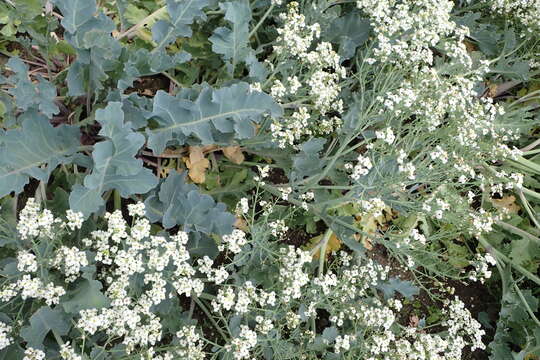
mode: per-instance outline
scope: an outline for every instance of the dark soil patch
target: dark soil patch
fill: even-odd
[[[295,229],[289,229],[285,234],[282,239],[282,243],[295,246],[297,248],[305,245],[316,235],[308,234],[303,228],[297,228]]]

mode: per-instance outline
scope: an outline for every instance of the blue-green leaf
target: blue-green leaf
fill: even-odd
[[[62,302],[62,306],[67,313],[75,314],[84,309],[99,309],[110,305],[110,300],[101,292],[102,286],[101,282],[94,280],[89,275],[82,275],[84,277],[77,288],[69,293],[65,296],[66,300]]]
[[[14,191],[19,194],[28,182],[30,177],[43,181],[47,181],[53,169],[60,164],[68,163],[79,148],[79,129],[75,127],[64,125],[54,128],[46,117],[33,111],[29,111],[21,115],[22,124],[21,128],[7,131],[0,146],[0,197]]]
[[[161,20],[155,23],[152,29],[153,40],[157,43],[157,45],[153,52],[158,52],[168,45],[175,41],[177,37],[189,37],[193,34],[190,25],[197,19],[207,19],[202,9],[208,5],[209,5],[209,0],[185,0],[181,1],[175,0],[167,0],[167,9],[170,17],[170,21]]]
[[[248,2],[243,0],[221,3],[219,3],[221,10],[225,12],[225,19],[232,24],[231,28],[221,27],[217,28],[209,39],[212,43],[212,50],[216,53],[221,54],[225,60],[231,61],[233,65],[245,59],[250,53],[249,42],[249,23],[252,18],[251,10]]]
[[[275,118],[281,116],[282,110],[272,97],[262,92],[251,91],[247,83],[239,83],[217,90],[207,87],[202,90],[195,101],[171,96],[165,92],[159,90],[155,97],[153,113],[159,125],[157,129],[149,130],[149,147],[157,154],[162,153],[168,142],[175,136],[195,136],[204,144],[212,144],[217,143],[213,133],[231,134],[238,139],[244,139],[252,137],[255,132],[254,123],[258,123],[264,114],[269,114]]]
[[[21,330],[21,337],[27,342],[30,347],[41,348],[46,335],[52,330],[60,336],[66,335],[71,327],[68,316],[58,307],[52,309],[47,306],[43,306],[34,313],[30,318],[30,326],[23,327]]]
[[[15,73],[4,82],[14,86],[8,89],[8,93],[13,96],[18,107],[23,110],[27,110],[30,108],[36,108],[50,118],[59,112],[59,108],[54,102],[56,95],[56,88],[49,82],[40,76],[37,76],[37,84],[32,83],[28,76],[28,67],[22,60],[17,57],[13,57],[7,62],[7,66]]]
[[[145,141],[144,136],[133,131],[131,123],[124,123],[124,114],[121,102],[110,102],[105,109],[96,110],[96,120],[103,126],[98,134],[108,139],[95,145],[92,155],[94,166],[91,174],[87,175],[84,180],[84,187],[80,186],[74,187],[74,191],[70,195],[70,205],[73,210],[80,211],[86,216],[98,210],[103,203],[101,196],[103,192],[112,189],[117,189],[123,197],[135,194],[142,194],[147,192],[157,185],[157,178],[153,175],[151,170],[143,167],[140,159],[134,158]]]
[[[64,17],[61,22],[62,25],[68,32],[73,33],[80,27],[93,18],[97,9],[95,0],[54,0],[53,2],[61,11]]]
[[[226,211],[226,206],[222,203],[216,203],[211,196],[199,193],[197,186],[185,182],[185,174],[180,174],[173,172],[161,185],[158,195],[151,195],[145,202],[149,219],[153,222],[161,220],[164,227],[168,229],[180,224],[184,231],[198,231],[208,234],[212,233],[222,235],[231,233],[232,231],[235,218],[232,214]]]
[[[386,299],[393,297],[395,292],[398,292],[405,297],[409,299],[419,294],[419,288],[414,285],[411,281],[403,280],[393,277],[388,280],[389,281],[378,283],[377,288],[382,291]]]

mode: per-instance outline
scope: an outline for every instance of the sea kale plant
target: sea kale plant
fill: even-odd
[[[0,78],[0,359],[42,360],[189,359],[352,359],[381,360],[534,359],[540,355],[540,322],[537,318],[540,253],[540,166],[538,157],[539,39],[540,8],[538,1],[342,0],[155,0],[10,0],[0,5],[0,47],[4,69]]]

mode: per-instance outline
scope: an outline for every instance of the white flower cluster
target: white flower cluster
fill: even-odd
[[[540,0],[483,0],[490,5],[491,9],[497,13],[503,15],[511,15],[525,26],[526,30],[531,33],[540,29]]]
[[[251,330],[245,325],[241,325],[240,329],[240,334],[231,341],[231,343],[226,345],[225,348],[232,353],[235,360],[251,359],[250,350],[256,346],[257,342],[257,333]]]
[[[303,270],[304,264],[311,262],[312,258],[310,252],[299,249],[295,249],[293,246],[289,246],[280,250],[282,265],[279,271],[279,280],[283,287],[283,291],[281,299],[284,303],[286,303],[293,299],[299,299],[302,295],[302,287],[309,283],[309,275]]]
[[[196,331],[195,326],[185,326],[176,333],[176,336],[179,340],[180,346],[183,348],[176,350],[176,354],[183,359],[190,360],[205,360],[204,343],[199,335]]]
[[[222,243],[218,247],[220,251],[224,251],[226,249],[236,254],[241,252],[242,248],[247,242],[246,235],[243,231],[238,229],[234,229],[232,233],[228,235],[222,235]]]
[[[42,350],[36,349],[30,347],[25,350],[23,360],[44,360],[45,358],[45,354]]]
[[[398,165],[399,163],[398,170],[400,173],[404,173],[406,174],[408,179],[410,180],[414,180],[416,176],[415,175],[416,168],[412,162],[406,162],[405,160],[407,159],[408,155],[404,150],[400,149],[397,159]]]
[[[496,215],[485,211],[484,209],[481,209],[476,212],[470,212],[469,215],[472,223],[471,226],[471,232],[474,236],[478,237],[484,233],[488,233],[491,232],[496,221],[501,220],[500,215]]]
[[[247,214],[249,210],[249,203],[247,198],[246,197],[242,197],[238,203],[237,203],[235,211],[238,216]]]
[[[0,322],[0,350],[1,350],[9,346],[13,341],[13,339],[11,335],[10,335],[12,331],[12,327],[2,322]]]
[[[280,148],[284,148],[289,145],[294,146],[303,136],[312,135],[317,133],[328,134],[341,124],[341,120],[337,117],[328,117],[326,113],[333,112],[341,113],[343,109],[343,102],[339,98],[340,88],[339,81],[346,76],[346,70],[340,63],[340,56],[332,49],[332,45],[328,42],[317,42],[320,36],[320,26],[317,22],[308,26],[305,15],[299,13],[299,4],[295,1],[288,4],[288,12],[280,15],[283,26],[277,30],[279,35],[274,46],[274,50],[281,60],[294,62],[297,66],[293,67],[299,69],[307,68],[309,73],[305,80],[300,80],[300,76],[305,74],[292,75],[280,80],[274,80],[270,92],[273,97],[282,102],[289,98],[294,99],[306,97],[311,98],[312,106],[298,106],[296,111],[280,120],[272,122],[271,127],[272,136]]]
[[[44,209],[42,212],[40,205],[36,202],[34,198],[29,198],[25,206],[19,214],[19,220],[17,226],[17,230],[23,240],[32,237],[37,237],[41,236],[50,238],[52,235],[52,228],[54,223],[58,221],[53,216],[49,209]]]
[[[268,223],[268,227],[270,228],[270,233],[271,233],[273,237],[280,238],[289,230],[289,227],[285,224],[285,220],[279,219]]]
[[[31,275],[26,274],[15,282],[10,283],[4,286],[0,291],[0,300],[6,303],[18,295],[20,295],[23,300],[30,298],[46,300],[45,301],[47,305],[59,304],[59,298],[65,294],[65,289],[60,286],[55,286],[53,282],[45,283],[38,277],[32,278]]]
[[[358,202],[363,211],[362,210],[362,215],[367,215],[367,214],[371,215],[375,217],[378,217],[383,215],[383,210],[388,209],[388,207],[381,198],[372,198],[368,200],[359,200]]]
[[[457,38],[461,40],[467,33],[467,28],[458,28],[455,23],[450,20],[450,13],[454,2],[447,0],[387,0],[383,1],[375,0],[357,0],[357,5],[369,18],[376,36],[377,43],[374,53],[377,60],[384,62],[393,62],[407,65],[432,64],[434,59],[432,49],[448,38]],[[466,52],[464,45],[458,45],[461,41],[455,41],[447,45],[448,55],[458,58],[463,57]],[[369,59],[372,63],[375,59]]]
[[[73,230],[80,229],[82,226],[84,218],[82,213],[80,212],[74,212],[73,210],[69,209],[66,212],[67,224],[66,224],[69,229],[73,231]]]
[[[371,161],[369,157],[361,155],[357,156],[357,162],[355,166],[351,163],[347,163],[344,165],[346,170],[351,172],[350,177],[352,180],[357,181],[363,176],[367,175],[373,166]]]
[[[386,129],[378,131],[375,131],[376,138],[382,140],[386,143],[390,145],[393,143],[396,137],[392,129],[393,128],[387,127]]]
[[[28,251],[19,251],[17,255],[17,269],[21,272],[26,272],[31,273],[36,272],[38,268],[38,264],[36,260],[36,256]]]
[[[94,231],[91,235],[93,239],[86,239],[85,244],[97,252],[96,262],[104,265],[101,269],[100,277],[106,280],[108,286],[105,292],[111,302],[111,307],[99,309],[89,309],[81,311],[77,327],[90,334],[102,331],[112,337],[121,338],[127,352],[131,352],[137,347],[151,347],[162,339],[161,320],[151,309],[167,298],[175,295],[196,296],[200,295],[204,287],[203,280],[196,277],[197,269],[191,264],[190,255],[186,247],[189,240],[188,234],[181,231],[172,236],[152,236],[148,219],[139,217],[145,212],[143,203],[131,205],[130,213],[135,219],[130,231],[119,210],[105,215],[107,222],[107,229]],[[134,277],[142,277],[145,287],[143,292],[135,296],[129,290]],[[234,234],[234,244],[238,244],[245,235]],[[229,274],[224,274],[218,269],[214,275],[218,278],[227,278]],[[200,264],[203,272],[208,272],[209,265],[203,260]],[[170,292],[169,285],[175,290]],[[170,358],[170,354],[164,356]]]
[[[482,283],[484,283],[486,279],[490,278],[492,273],[490,267],[496,265],[496,260],[489,252],[484,254],[476,254],[474,261],[471,261],[471,264],[474,268],[474,270],[470,271],[468,275],[470,280],[475,281],[479,281]]]
[[[78,249],[79,248],[73,247],[69,248],[65,246],[63,246],[56,251],[56,256],[51,265],[59,269],[64,273],[66,277],[65,282],[72,282],[77,279],[82,268],[88,265],[88,261],[85,252]]]
[[[63,360],[82,360],[82,357],[76,353],[70,344],[71,343],[66,343],[61,345],[60,350],[60,355]]]
[[[485,335],[485,331],[481,329],[481,324],[473,318],[470,312],[465,308],[465,304],[456,296],[450,303],[446,312],[448,314],[447,318],[443,323],[443,325],[448,327],[448,332],[451,337],[468,337],[472,338],[471,351],[477,349],[485,349],[485,345],[483,343],[481,338]],[[457,346],[454,353],[461,355],[461,348],[458,353]],[[461,356],[456,356],[456,358],[460,358]]]

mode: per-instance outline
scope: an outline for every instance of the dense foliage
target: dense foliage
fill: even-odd
[[[0,87],[0,359],[157,359],[361,359],[378,360],[535,359],[540,357],[540,322],[538,318],[540,247],[540,163],[539,159],[540,9],[539,0],[358,0],[354,1],[216,0],[7,0],[0,5]]]

